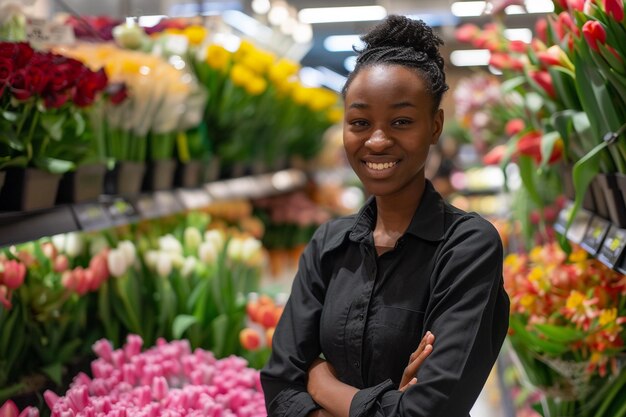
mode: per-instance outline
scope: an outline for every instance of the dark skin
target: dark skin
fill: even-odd
[[[373,232],[374,242],[379,254],[394,247],[401,236],[405,233],[420,202],[425,188],[424,169],[430,146],[437,143],[443,127],[444,115],[441,109],[433,110],[433,99],[426,87],[425,81],[417,71],[400,65],[378,65],[364,68],[356,75],[348,89],[345,96],[344,147],[350,164],[368,192],[376,197],[377,221]],[[337,377],[331,364],[320,359],[315,361],[309,368],[307,390],[322,409],[310,413],[308,417],[348,417],[351,402],[358,389],[343,383]],[[435,336],[427,331],[416,351],[411,355],[402,377],[399,390],[404,391],[417,382],[414,377],[418,369],[432,351]]]

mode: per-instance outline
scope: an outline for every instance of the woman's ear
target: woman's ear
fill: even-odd
[[[434,115],[433,124],[433,130],[431,140],[431,144],[433,145],[437,144],[443,129],[444,119],[444,113],[443,109],[438,109]]]

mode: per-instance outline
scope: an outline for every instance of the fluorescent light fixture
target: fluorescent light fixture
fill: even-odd
[[[520,6],[514,5],[508,6],[505,10],[506,15],[512,15],[529,13],[550,13],[554,11],[554,5],[551,0],[525,0],[525,8]],[[488,6],[485,1],[459,1],[452,3],[451,8],[452,14],[458,17],[466,17],[479,16],[483,14]]]
[[[318,87],[322,86],[322,82],[324,77],[323,73],[317,69],[310,67],[303,67],[299,72],[299,77],[302,84],[307,87]]]
[[[459,22],[458,17],[449,12],[438,12],[434,11],[432,12],[426,12],[424,13],[407,15],[408,18],[416,20],[421,20],[429,26],[433,27],[450,26],[456,26]]]
[[[156,25],[163,19],[167,17],[168,16],[162,15],[149,15],[147,16],[140,16],[138,19],[138,25],[142,27],[152,27]]]
[[[344,67],[348,72],[352,72],[355,68],[356,64],[356,56],[350,56],[344,60]]]
[[[476,49],[472,50],[456,50],[451,52],[450,56],[450,60],[453,65],[458,66],[484,66],[488,65],[490,57],[490,52],[486,49]]]
[[[241,41],[239,37],[233,34],[223,33],[216,33],[214,36],[215,43],[219,44],[223,47],[230,52],[236,52],[239,48]]]
[[[532,40],[532,31],[527,28],[517,28],[513,29],[504,29],[504,36],[509,40],[517,40],[522,41],[529,44]]]
[[[236,10],[227,10],[222,15],[222,20],[232,27],[238,30],[244,34],[254,38],[260,39],[264,41],[272,37],[272,30],[246,14]]]
[[[361,21],[373,21],[382,19],[387,16],[387,11],[383,6],[375,5],[373,6],[341,7],[306,8],[299,11],[298,17],[301,22],[310,24],[319,23],[346,22]]]
[[[452,14],[458,17],[465,17],[478,16],[482,15],[485,10],[486,5],[486,1],[461,1],[452,3],[451,8]]]
[[[324,66],[320,66],[316,69],[323,75],[322,84],[323,85],[337,92],[341,92],[348,78]]]
[[[330,52],[340,52],[353,51],[353,46],[362,47],[363,43],[360,39],[360,35],[352,34],[354,35],[337,35],[329,36],[325,38],[323,44],[325,49]]]
[[[528,13],[550,13],[554,12],[554,5],[552,0],[526,0],[525,3],[526,9]]]
[[[302,23],[299,23],[293,32],[292,36],[294,40],[298,43],[307,43],[311,41],[313,37],[313,31],[311,25]]]
[[[254,12],[258,14],[265,14],[269,12],[271,8],[271,5],[269,0],[253,0],[251,4],[251,6]]]
[[[226,0],[220,2],[208,1],[198,4],[198,2],[173,4],[169,9],[168,15],[172,17],[191,17],[201,15],[206,16],[213,15],[217,15],[227,10],[242,10],[241,2],[237,0]]]

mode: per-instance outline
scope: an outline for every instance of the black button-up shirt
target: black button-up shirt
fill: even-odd
[[[272,355],[261,376],[269,417],[304,416],[318,407],[306,390],[307,371],[311,363],[321,354],[333,365],[340,380],[359,389],[351,404],[350,417],[376,416],[467,417],[497,357],[508,328],[509,300],[503,288],[502,271],[502,246],[498,234],[491,224],[476,214],[463,212],[446,203],[427,180],[425,192],[408,228],[393,250],[378,257],[372,236],[376,220],[376,201],[371,198],[358,214],[334,220],[319,228],[301,257],[290,298],[274,335]],[[418,382],[403,393],[398,390],[404,368],[427,329],[436,336],[433,351],[418,371]]]

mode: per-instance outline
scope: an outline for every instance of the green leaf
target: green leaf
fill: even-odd
[[[18,119],[19,113],[7,111],[2,111],[2,114],[3,118],[10,122],[16,122]]]
[[[561,137],[559,132],[550,132],[542,136],[541,141],[541,151],[542,159],[540,167],[542,168],[546,167],[548,163],[554,149],[555,144],[558,142]]]
[[[550,66],[548,69],[549,72],[558,97],[562,100],[566,108],[579,110],[581,107],[576,89],[574,73],[569,69],[562,67]]]
[[[84,117],[83,116],[80,112],[77,111],[72,113],[72,115],[76,123],[76,127],[75,132],[76,136],[78,137],[82,136],[85,131],[86,126],[86,122]]]
[[[543,107],[544,101],[543,97],[539,94],[534,92],[527,93],[525,98],[526,100],[526,106],[531,113],[538,113],[541,109]]]
[[[533,173],[536,169],[532,158],[528,156],[524,155],[520,155],[518,162],[520,172],[520,176],[524,185],[530,197],[537,206],[543,207],[543,201],[537,189],[533,175]]]
[[[500,87],[503,94],[509,93],[521,86],[526,82],[526,80],[524,76],[517,76],[519,77],[512,78],[507,80],[503,82],[502,83]]]
[[[42,125],[51,138],[58,141],[62,140],[63,132],[63,127],[66,118],[65,114],[59,115],[47,113],[43,113],[41,117]]]
[[[213,343],[213,351],[217,357],[221,357],[225,354],[225,350],[227,338],[228,328],[228,316],[225,314],[219,314],[211,323],[211,331]]]
[[[515,335],[524,343],[525,347],[539,353],[544,353],[553,356],[557,356],[561,355],[569,350],[569,348],[563,344],[552,342],[541,338],[537,335],[527,330],[522,322],[514,316],[510,320],[510,326],[515,331]]]
[[[175,339],[180,339],[188,328],[194,324],[199,323],[195,316],[189,315],[179,315],[173,320],[172,330],[172,334]]]
[[[62,372],[63,368],[61,363],[57,362],[42,368],[41,367],[41,371],[47,375],[56,385],[60,386],[62,383]]]
[[[620,374],[613,382],[609,392],[606,395],[604,401],[598,409],[594,417],[610,417],[607,415],[605,413],[612,403],[616,395],[620,390],[626,383],[626,372],[622,371]]]
[[[74,162],[53,158],[41,157],[43,158],[37,158],[34,162],[35,166],[45,171],[57,174],[62,174],[73,170],[76,166]]]
[[[538,331],[549,339],[553,341],[561,343],[568,344],[575,341],[583,339],[585,337],[585,333],[577,329],[561,326],[557,326],[549,324],[537,324],[533,326],[538,330]]]

